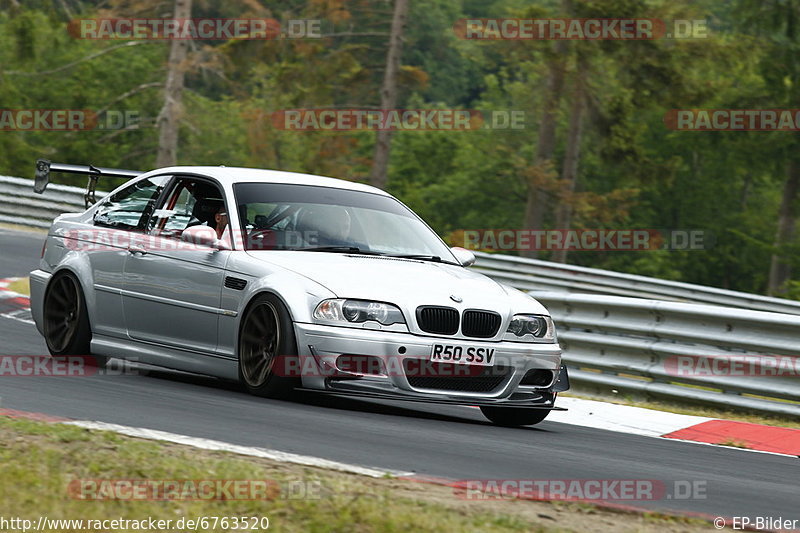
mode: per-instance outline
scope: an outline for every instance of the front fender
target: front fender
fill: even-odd
[[[310,322],[312,312],[318,301],[327,298],[334,298],[335,294],[323,286],[307,278],[287,270],[277,267],[258,265],[254,268],[240,268],[247,265],[238,264],[237,258],[233,254],[226,273],[227,277],[239,278],[247,282],[243,291],[226,287],[222,289],[221,315],[219,325],[219,337],[218,352],[224,357],[236,358],[240,323],[248,306],[258,295],[266,293],[274,294],[284,303],[294,322]],[[232,271],[231,266],[235,267]]]
[[[336,296],[333,292],[321,285],[302,276],[289,271],[275,272],[274,274],[257,279],[249,289],[248,294],[240,310],[240,315],[245,309],[247,304],[257,295],[263,293],[271,293],[276,295],[286,306],[294,322],[302,322],[307,323],[312,321],[312,313],[318,302],[327,298],[335,298]]]

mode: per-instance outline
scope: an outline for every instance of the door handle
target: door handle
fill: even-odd
[[[149,252],[143,248],[139,247],[133,247],[133,246],[128,248],[128,252],[133,255],[145,255]]]

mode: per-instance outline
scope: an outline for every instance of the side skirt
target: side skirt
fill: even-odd
[[[238,363],[235,359],[166,347],[128,339],[120,339],[94,334],[91,344],[92,354],[125,359],[166,368],[207,375],[225,379],[238,380]]]

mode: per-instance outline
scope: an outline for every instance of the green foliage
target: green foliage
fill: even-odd
[[[681,108],[792,108],[800,96],[799,44],[794,23],[800,15],[793,3],[755,1],[575,0],[570,13],[577,18],[618,16],[709,20],[708,39],[568,42],[565,62],[567,89],[580,73],[586,79],[589,103],[583,136],[572,227],[704,230],[713,246],[697,251],[573,252],[568,258],[574,263],[754,292],[765,290],[787,159],[797,153],[795,133],[679,132],[664,127],[665,112]],[[570,96],[566,91],[558,109],[554,173],[543,178],[533,166],[548,65],[556,51],[553,41],[474,41],[457,38],[452,26],[460,18],[564,16],[562,1],[531,2],[517,0],[412,0],[403,53],[398,108],[474,109],[485,113],[519,110],[526,116],[523,129],[505,130],[397,132],[393,135],[388,187],[444,236],[463,229],[522,228],[530,179],[543,179],[555,190],[564,153]],[[368,108],[378,105],[391,15],[391,3],[320,0],[211,2],[195,0],[193,17],[230,17],[321,18],[324,39],[192,42],[187,66],[178,158],[180,163],[276,168],[368,181],[375,136],[373,132],[287,131],[273,122],[275,111],[304,108]],[[154,165],[158,139],[156,119],[162,106],[169,43],[78,40],[67,32],[68,17],[59,3],[40,0],[2,4],[0,40],[0,100],[4,109],[106,109],[137,114],[139,121],[125,130],[55,131],[0,131],[0,174],[30,177],[38,156],[60,161],[148,169]],[[164,4],[151,0],[73,1],[71,17],[166,16]],[[796,244],[777,251],[797,258]],[[798,297],[798,282],[789,282],[790,296]],[[80,178],[63,178],[66,183],[83,184]],[[544,222],[553,228],[552,212]],[[551,202],[568,201],[551,194]]]

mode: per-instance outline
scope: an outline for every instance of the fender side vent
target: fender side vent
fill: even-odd
[[[224,283],[224,287],[235,290],[243,290],[247,284],[246,280],[230,276],[226,276]]]

